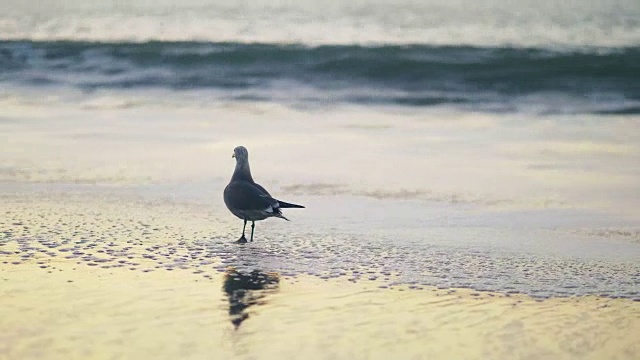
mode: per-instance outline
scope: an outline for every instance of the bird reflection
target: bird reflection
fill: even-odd
[[[229,313],[232,323],[236,329],[240,326],[243,321],[247,319],[250,315],[245,311],[249,306],[266,304],[264,298],[270,293],[275,291],[278,287],[280,279],[278,273],[265,273],[258,270],[254,270],[248,273],[243,273],[233,268],[228,268],[225,273],[223,288],[228,297],[229,305]]]

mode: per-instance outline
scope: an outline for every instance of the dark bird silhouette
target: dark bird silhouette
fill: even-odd
[[[278,200],[274,198],[260,185],[254,182],[250,170],[248,158],[248,152],[246,148],[242,146],[238,146],[234,150],[233,156],[236,160],[236,166],[230,182],[226,187],[224,191],[224,201],[228,209],[237,217],[244,220],[244,224],[242,234],[238,241],[240,243],[246,243],[245,232],[247,221],[251,221],[251,236],[250,241],[253,241],[255,221],[263,220],[270,217],[277,217],[289,221],[281,212],[281,208],[305,208],[303,206]]]

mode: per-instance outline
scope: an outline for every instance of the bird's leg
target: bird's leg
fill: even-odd
[[[244,222],[243,229],[241,237],[236,241],[239,243],[246,243],[247,241],[245,236],[245,232],[247,221],[245,218]]]
[[[251,232],[251,236],[250,240],[251,242],[253,241],[253,237],[255,225],[255,221],[252,221]]]

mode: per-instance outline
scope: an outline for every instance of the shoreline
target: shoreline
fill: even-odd
[[[359,229],[357,225],[343,224],[337,218],[330,229],[314,215],[326,212],[322,203],[314,203],[308,213],[295,214],[294,222],[268,221],[259,224],[257,242],[239,246],[235,242],[240,224],[222,208],[199,203],[109,190],[102,192],[87,188],[88,192],[68,191],[49,193],[30,192],[2,195],[4,219],[0,220],[0,255],[16,259],[2,261],[5,265],[35,260],[45,268],[48,262],[66,259],[102,269],[123,268],[140,271],[187,269],[209,276],[230,267],[246,270],[277,271],[285,276],[312,275],[322,279],[346,279],[350,281],[375,281],[382,288],[399,286],[468,289],[472,291],[527,295],[539,299],[588,295],[640,300],[634,277],[637,272],[637,228],[553,229],[486,227],[435,227],[416,233],[401,223],[389,223],[387,228]],[[365,209],[370,203],[365,199],[363,203],[343,203],[348,208]]]

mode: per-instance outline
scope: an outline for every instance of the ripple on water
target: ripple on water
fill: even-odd
[[[25,203],[7,212],[0,221],[0,227],[5,229],[0,240],[0,254],[10,256],[10,264],[18,265],[25,261],[40,261],[58,256],[91,266],[104,268],[123,267],[139,272],[186,270],[210,279],[212,274],[232,267],[245,274],[257,270],[277,273],[291,277],[305,273],[325,279],[341,277],[354,281],[379,281],[384,288],[408,283],[410,290],[432,285],[439,288],[469,288],[482,291],[494,291],[508,294],[522,293],[541,298],[592,294],[613,297],[639,299],[640,264],[579,258],[544,256],[482,248],[423,243],[402,244],[380,235],[368,235],[366,241],[352,234],[317,235],[301,233],[287,234],[263,226],[263,236],[252,243],[241,245],[235,243],[228,224],[210,216],[197,218],[189,208],[168,207],[160,211],[142,206],[139,210],[113,205],[89,216],[87,209],[75,206],[31,206]]]

